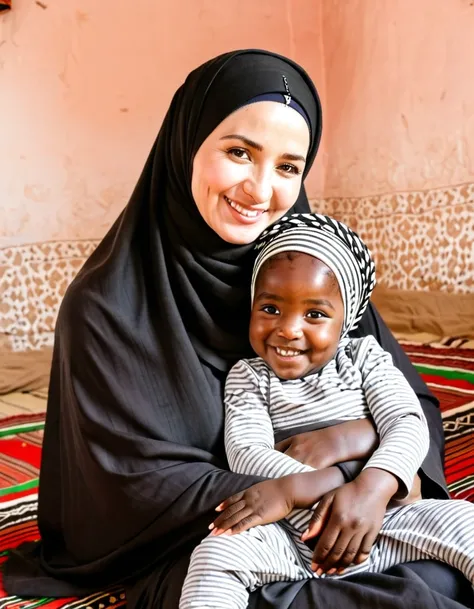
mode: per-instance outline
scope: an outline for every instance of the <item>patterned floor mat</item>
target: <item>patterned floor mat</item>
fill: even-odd
[[[474,503],[474,349],[468,349],[425,346],[409,344],[402,345],[423,378],[440,402],[446,442],[445,463],[445,472],[450,492],[453,498],[470,500]]]
[[[0,397],[0,566],[6,559],[10,549],[25,541],[33,541],[39,538],[36,524],[38,479],[46,395],[44,391],[27,394],[18,393]],[[474,350],[442,346],[436,347],[405,343],[403,347],[418,370],[440,401],[446,440],[446,457],[445,468],[449,489],[453,497],[474,501]],[[8,597],[0,585],[0,609],[118,609],[126,606],[125,595],[121,589],[116,588],[82,598],[55,599],[49,598],[21,600],[17,597]]]

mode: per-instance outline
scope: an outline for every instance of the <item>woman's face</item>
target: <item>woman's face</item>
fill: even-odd
[[[208,225],[225,241],[234,244],[247,244],[253,242],[264,229],[284,215],[295,203],[300,190],[303,172],[310,143],[309,129],[305,120],[298,112],[278,102],[265,101],[254,103],[239,109],[224,119],[200,146],[194,158],[191,185],[193,197],[202,216]]]

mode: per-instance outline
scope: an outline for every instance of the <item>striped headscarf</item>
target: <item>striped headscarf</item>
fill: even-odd
[[[331,269],[337,279],[344,306],[344,321],[341,338],[357,326],[369,302],[370,296],[375,285],[375,265],[369,250],[357,234],[344,224],[330,217],[312,213],[306,214],[294,214],[286,216],[263,232],[255,245],[255,249],[258,253],[254,265],[251,286],[251,298],[253,303],[256,279],[264,263],[270,258],[280,253],[291,251],[304,253],[319,259]]]

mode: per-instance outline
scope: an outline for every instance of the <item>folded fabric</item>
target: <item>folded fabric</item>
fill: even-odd
[[[430,340],[436,338],[441,339],[445,337],[469,338],[474,339],[474,294],[457,294],[435,291],[428,292],[391,289],[381,286],[377,286],[372,295],[372,300],[390,329],[398,336],[402,336],[408,338],[412,335],[426,334],[430,336]]]
[[[44,348],[40,350],[32,350],[20,352],[4,351],[0,351],[0,394],[5,394],[15,392],[34,391],[46,387],[49,382],[52,354],[52,348]]]

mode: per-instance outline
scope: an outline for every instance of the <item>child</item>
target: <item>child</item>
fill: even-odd
[[[353,339],[347,337],[363,315],[375,283],[374,264],[368,250],[358,236],[342,223],[317,214],[296,214],[285,218],[263,233],[257,245],[258,254],[252,276],[250,341],[258,358],[238,362],[229,373],[225,394],[226,421],[225,442],[231,470],[271,478],[225,501],[218,508],[222,513],[211,527],[215,530],[193,552],[179,608],[247,608],[249,591],[270,582],[323,576],[342,577],[361,571],[381,572],[394,564],[431,557],[455,566],[474,583],[474,505],[464,501],[425,499],[394,508],[388,505],[392,497],[406,497],[429,446],[429,435],[421,406],[407,382],[373,337]],[[274,434],[286,428],[335,420],[350,420],[372,416],[381,442],[357,478],[338,489],[328,469],[317,471],[274,449]],[[350,523],[339,522],[330,515],[339,501],[354,518]],[[316,565],[307,540],[320,534],[314,554],[320,560]],[[315,511],[308,509],[325,494]]]

